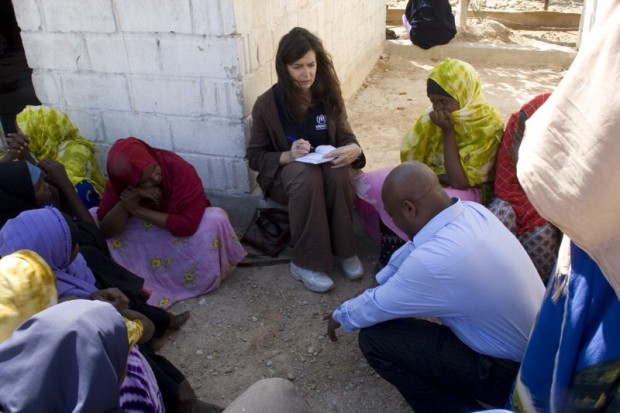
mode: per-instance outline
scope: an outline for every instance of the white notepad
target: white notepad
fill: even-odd
[[[308,154],[302,157],[296,158],[295,161],[300,162],[311,164],[319,164],[329,162],[337,158],[334,157],[323,158],[323,155],[328,153],[336,149],[336,148],[331,145],[321,145],[316,147],[314,152]]]

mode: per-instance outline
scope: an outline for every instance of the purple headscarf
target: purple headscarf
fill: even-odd
[[[73,300],[51,307],[33,316],[22,324],[7,340],[0,344],[0,410],[8,412],[121,412],[119,405],[119,386],[127,364],[128,346],[127,330],[122,317],[114,307],[101,301]]]
[[[71,262],[72,246],[72,241],[70,229],[62,213],[53,207],[23,211],[15,218],[8,220],[0,232],[0,256],[4,256],[22,249],[32,250],[41,256],[53,270],[58,282],[58,294],[59,298],[72,295],[81,298],[88,298],[92,292],[96,291],[95,278],[92,272],[88,267],[85,260],[81,254],[77,254],[75,260]]]

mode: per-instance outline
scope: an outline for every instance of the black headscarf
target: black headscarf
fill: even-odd
[[[433,79],[429,78],[427,80],[427,96],[434,95],[439,95],[451,98],[452,99],[457,100],[447,92],[436,82]]]
[[[34,188],[31,180],[31,176],[26,161],[8,161],[6,162],[0,162],[0,227],[2,227],[7,220],[16,217],[21,211],[38,208],[35,198]]]

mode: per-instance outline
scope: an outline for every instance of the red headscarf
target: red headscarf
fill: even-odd
[[[535,227],[545,224],[546,220],[540,216],[528,199],[517,179],[516,166],[511,154],[517,152],[525,131],[525,121],[531,117],[534,113],[548,98],[551,94],[547,92],[538,95],[523,105],[520,111],[512,114],[507,125],[498,151],[496,175],[494,187],[495,195],[511,204],[517,217],[517,234],[522,234]]]
[[[119,201],[120,195],[124,188],[137,186],[145,169],[156,164],[160,166],[162,173],[162,200],[158,206],[146,200],[140,201],[143,206],[169,214],[165,227],[175,236],[189,236],[194,234],[198,228],[205,209],[209,204],[204,192],[202,182],[193,166],[179,156],[172,152],[153,148],[143,141],[132,136],[115,142],[108,153],[107,162],[107,168],[108,178],[97,214],[100,221]]]

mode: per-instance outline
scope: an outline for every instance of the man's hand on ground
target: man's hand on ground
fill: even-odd
[[[322,319],[328,321],[327,328],[327,334],[329,338],[332,342],[337,342],[338,338],[337,339],[336,330],[342,325],[332,318],[332,314],[330,313],[331,314],[326,314]]]

